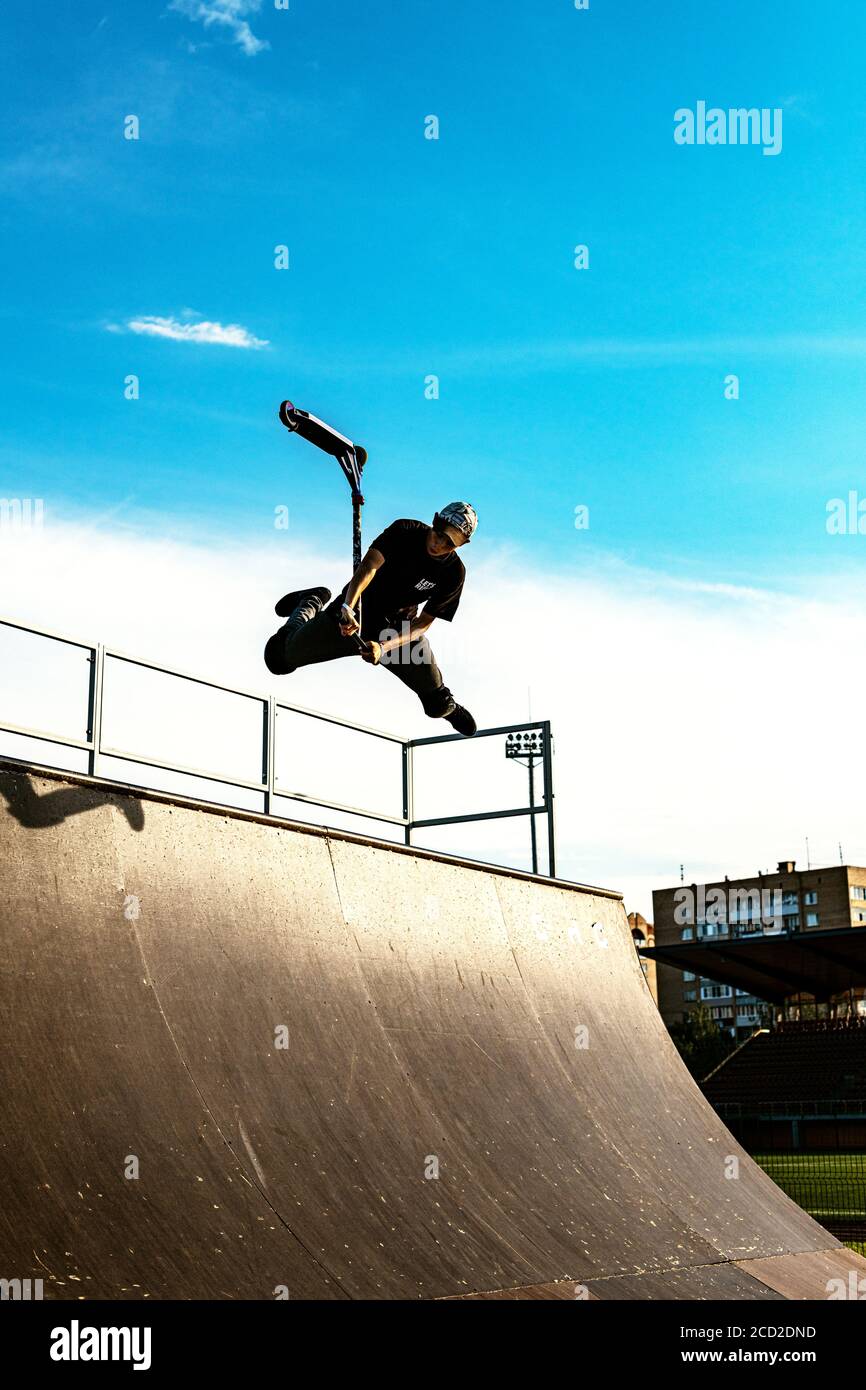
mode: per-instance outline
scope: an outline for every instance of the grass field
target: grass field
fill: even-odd
[[[866,1153],[810,1153],[774,1152],[751,1155],[754,1159],[792,1199],[818,1221],[832,1229],[841,1226],[848,1228],[840,1237],[844,1243],[862,1254],[866,1254]]]

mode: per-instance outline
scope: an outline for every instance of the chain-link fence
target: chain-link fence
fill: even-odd
[[[846,1244],[866,1243],[866,1103],[844,1102],[775,1102],[763,1104],[757,1113],[748,1105],[736,1103],[716,1104],[717,1112],[751,1156],[793,1200]]]
[[[836,1236],[848,1244],[866,1242],[866,1149],[859,1152],[835,1152],[801,1153],[789,1152],[753,1153],[753,1158],[793,1200]]]

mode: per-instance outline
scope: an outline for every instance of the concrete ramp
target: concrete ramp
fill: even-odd
[[[281,1288],[292,1298],[826,1298],[828,1281],[866,1265],[803,1213],[754,1165],[708,1107],[677,1056],[646,987],[618,895],[529,877],[60,775],[39,774],[7,763],[0,766],[0,1009],[2,1013],[0,1175],[0,1278],[43,1278],[46,1298],[273,1299]]]

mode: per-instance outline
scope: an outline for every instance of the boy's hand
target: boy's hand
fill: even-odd
[[[360,631],[360,625],[353,609],[344,603],[341,609],[339,621],[339,630],[344,637],[349,637]]]
[[[366,649],[362,650],[361,654],[363,660],[371,664],[378,665],[382,656],[382,647],[380,643],[372,640],[368,642]]]

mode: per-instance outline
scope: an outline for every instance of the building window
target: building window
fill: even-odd
[[[810,912],[806,914],[806,927],[817,927],[819,924],[819,917],[818,913]]]
[[[817,904],[817,890],[809,890],[804,893],[804,903],[807,905],[813,905]]]
[[[705,985],[701,987],[701,995],[702,999],[727,999],[732,997],[732,991],[729,986],[717,985]]]
[[[683,991],[683,998],[685,1002],[694,1002],[696,999],[696,991],[693,989]]]
[[[851,887],[851,897],[860,900],[866,900],[866,886],[855,886],[857,885]]]
[[[690,926],[682,929],[681,935],[681,939],[685,941],[693,940],[693,930]]]

